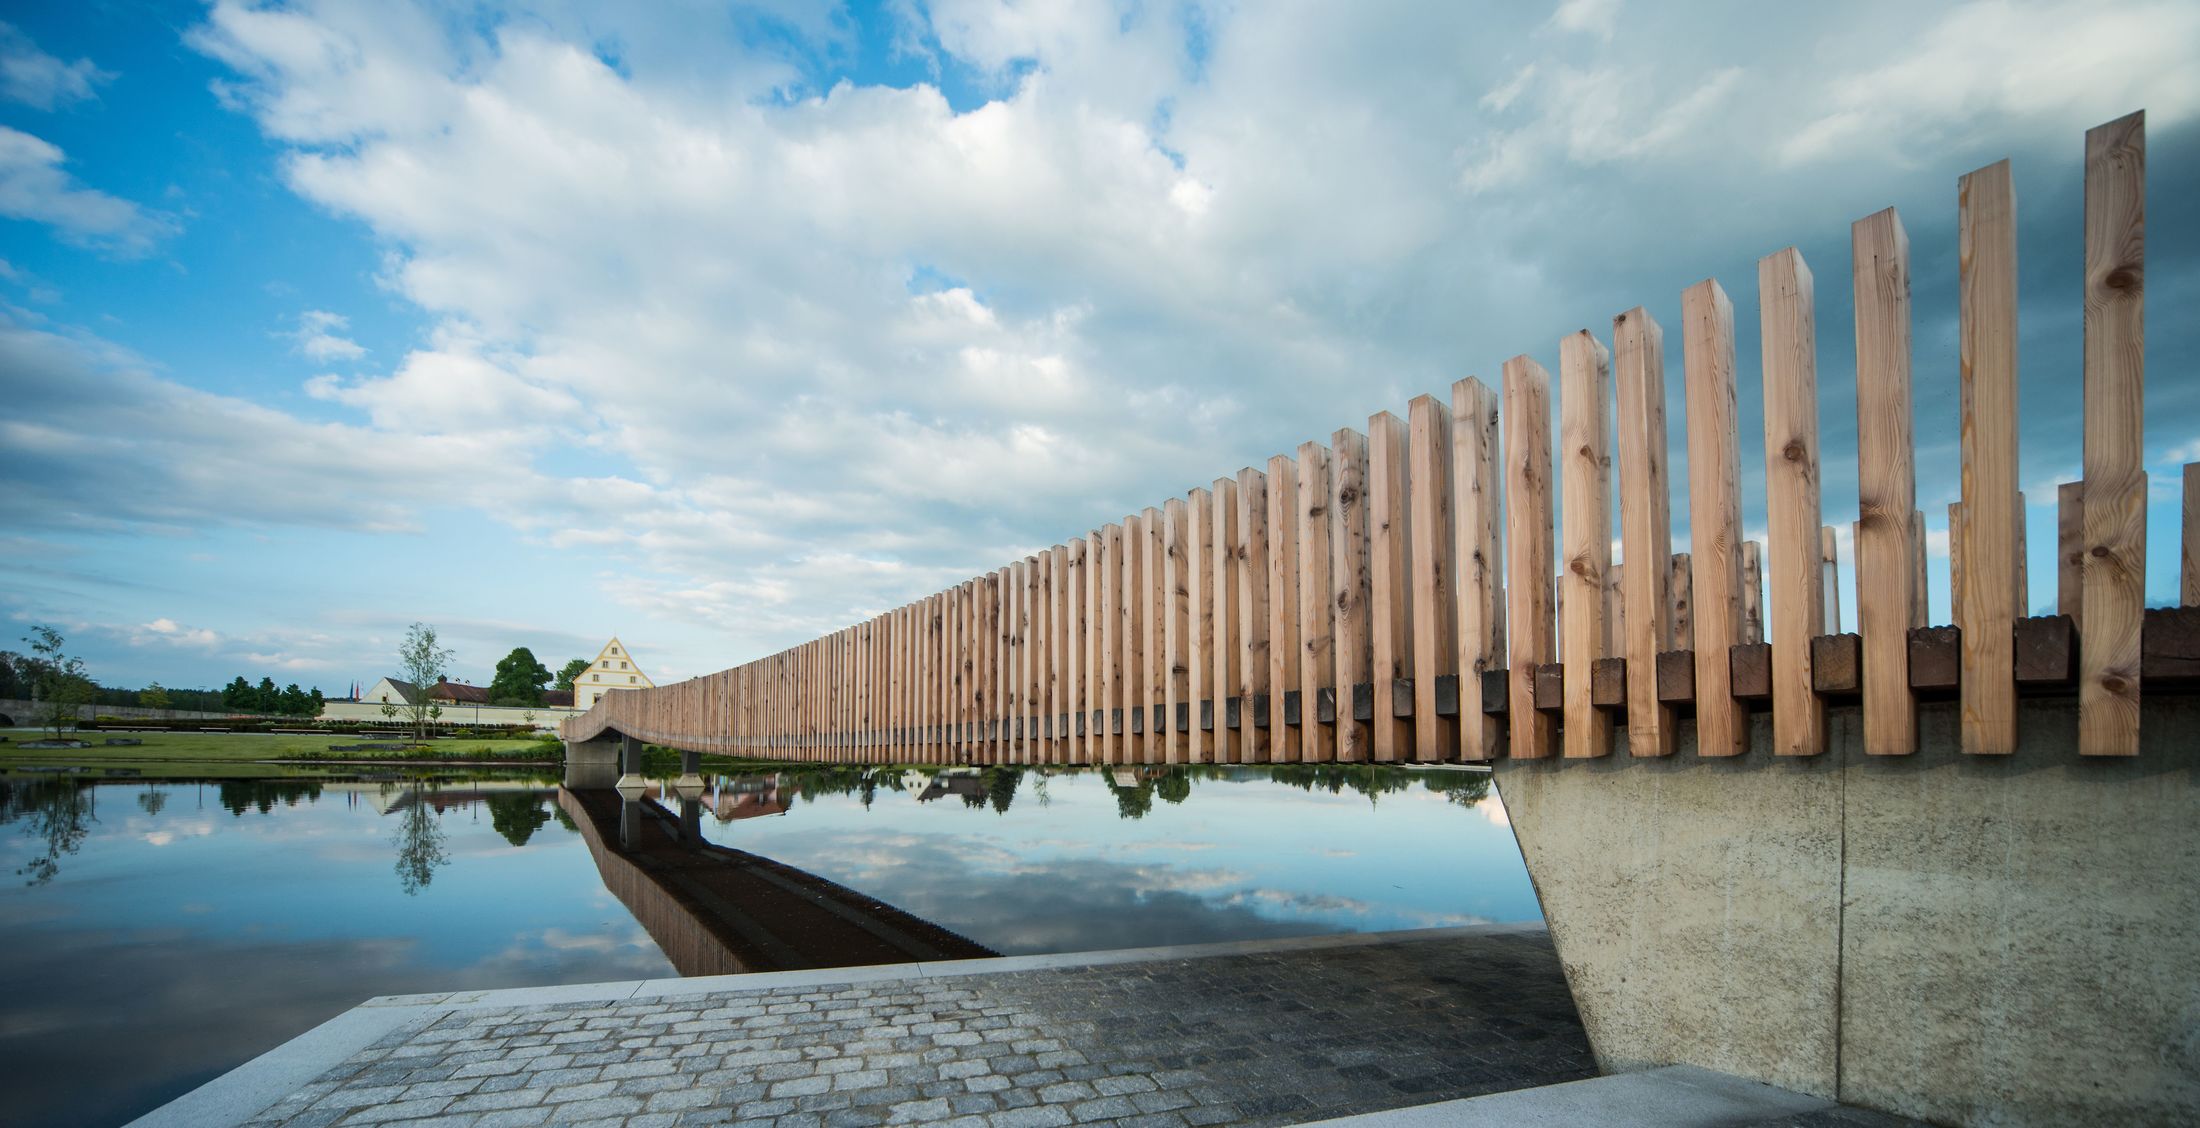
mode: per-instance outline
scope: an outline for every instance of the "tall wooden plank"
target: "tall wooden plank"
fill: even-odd
[[[1947,510],[1947,530],[1949,569],[1951,596],[1951,623],[1962,630],[1969,604],[1965,593],[1966,561],[1964,550],[1966,542],[1963,531],[1964,507],[1961,502],[1949,503]]]
[[[1761,542],[1751,540],[1743,545],[1742,569],[1743,642],[1751,644],[1764,643],[1763,584],[1763,554]]]
[[[1300,691],[1303,659],[1299,581],[1299,467],[1293,457],[1279,454],[1269,458],[1267,474],[1268,595],[1269,605],[1269,738],[1271,762],[1293,762],[1303,758],[1300,726],[1289,723],[1288,695]]]
[[[1602,343],[1584,329],[1561,339],[1561,442],[1559,462],[1563,495],[1563,622],[1564,702],[1563,751],[1568,759],[1607,756],[1613,747],[1610,716],[1593,704],[1591,667],[1610,653],[1608,586],[1611,565],[1610,442],[1611,383],[1609,354]]]
[[[1202,599],[1208,606],[1208,626],[1200,632],[1207,649],[1210,674],[1206,695],[1212,702],[1212,761],[1219,763],[1242,763],[1242,731],[1228,727],[1229,704],[1241,691],[1241,652],[1240,621],[1241,576],[1240,505],[1238,482],[1232,478],[1218,478],[1212,483],[1213,505],[1208,539],[1208,596]],[[1240,704],[1242,723],[1249,729]]]
[[[1095,587],[1097,656],[1093,664],[1094,688],[1092,711],[1097,715],[1087,721],[1094,735],[1095,762],[1103,765],[1123,762],[1121,740],[1112,722],[1121,706],[1121,687],[1124,676],[1128,623],[1123,609],[1126,530],[1130,521],[1105,526],[1095,541],[1096,554],[1092,562]]]
[[[1839,593],[1839,562],[1837,534],[1831,525],[1820,526],[1819,536],[1820,586],[1822,597],[1821,634],[1840,634],[1843,621]]]
[[[2180,601],[2182,606],[2200,606],[2200,463],[2187,463],[2182,469]]]
[[[1163,637],[1166,650],[1162,682],[1157,692],[1164,708],[1159,720],[1164,761],[1171,764],[1184,763],[1187,733],[1180,731],[1180,715],[1188,694],[1189,615],[1191,594],[1189,512],[1184,498],[1170,498],[1164,505],[1165,537],[1162,560],[1163,584],[1162,593]]]
[[[1412,636],[1416,608],[1412,600],[1408,565],[1412,549],[1407,517],[1409,431],[1405,420],[1387,411],[1370,417],[1367,519],[1369,537],[1371,674],[1373,711],[1371,754],[1377,762],[1394,762],[1412,755],[1412,721],[1396,715],[1395,698],[1399,683],[1415,678]]]
[[[1367,437],[1356,429],[1344,428],[1333,433],[1331,445],[1331,597],[1334,670],[1329,682],[1335,693],[1335,726],[1336,758],[1341,761],[1358,762],[1370,759],[1373,724],[1358,720],[1354,707],[1354,687],[1373,678],[1371,601],[1372,571],[1369,535]]]
[[[1327,762],[1336,759],[1337,747],[1333,726],[1325,727],[1318,718],[1319,689],[1332,684],[1335,672],[1334,623],[1332,604],[1331,451],[1319,442],[1302,443],[1298,451],[1298,562],[1300,661],[1300,750],[1302,761]]]
[[[1614,361],[1618,410],[1616,420],[1623,554],[1630,565],[1620,577],[1625,606],[1634,610],[1631,621],[1622,620],[1619,654],[1626,659],[1627,729],[1631,756],[1667,756],[1675,750],[1675,721],[1670,707],[1660,702],[1656,687],[1657,654],[1672,648],[1672,610],[1668,587],[1672,556],[1662,328],[1643,308],[1637,307],[1614,318]]]
[[[1215,505],[1212,490],[1202,487],[1188,492],[1186,505],[1185,554],[1185,577],[1189,595],[1186,605],[1185,650],[1187,692],[1183,701],[1186,761],[1192,763],[1211,762],[1211,732],[1200,724],[1201,705],[1212,679],[1211,660],[1214,601],[1213,597],[1210,547]]]
[[[1457,562],[1456,605],[1457,658],[1451,665],[1459,675],[1457,744],[1461,759],[1478,762],[1499,755],[1505,737],[1501,721],[1485,712],[1481,673],[1501,666],[1504,660],[1503,622],[1505,609],[1503,555],[1500,550],[1503,483],[1499,466],[1499,395],[1478,379],[1471,377],[1455,382],[1451,390],[1451,495],[1454,510],[1452,555]]]
[[[1796,250],[1790,247],[1759,260],[1767,478],[1768,545],[1774,566],[1769,573],[1775,754],[1816,755],[1824,750],[1823,709],[1813,686],[1811,640],[1823,632],[1820,483],[1813,283],[1811,273]]]
[[[1148,546],[1147,517],[1143,512],[1124,519],[1125,539],[1121,571],[1123,587],[1119,613],[1122,620],[1123,662],[1118,693],[1120,714],[1114,719],[1122,756],[1116,763],[1145,763],[1146,705],[1149,672],[1146,664],[1149,591],[1146,568]]]
[[[1915,699],[1909,685],[1908,632],[1913,623],[1915,568],[1920,546],[1915,541],[1915,486],[1911,360],[1909,248],[1905,227],[1891,207],[1852,223],[1852,278],[1854,291],[1857,388],[1859,516],[1854,533],[1862,671],[1863,749],[1869,755],[1909,755],[1917,749]]]
[[[1733,314],[1730,300],[1716,281],[1706,279],[1683,293],[1685,391],[1687,404],[1696,703],[1699,756],[1732,756],[1748,751],[1750,735],[1746,707],[1732,696],[1730,647],[1743,641],[1741,518]]]
[[[1248,466],[1240,470],[1237,485],[1237,534],[1235,568],[1239,590],[1238,643],[1238,680],[1234,692],[1240,701],[1239,763],[1268,763],[1273,728],[1261,724],[1257,711],[1270,690],[1270,646],[1269,559],[1268,512],[1269,499],[1267,474]]]
[[[1504,364],[1503,439],[1506,455],[1508,697],[1509,755],[1521,759],[1546,758],[1558,752],[1556,721],[1535,708],[1535,667],[1553,658],[1552,575],[1554,544],[1551,468],[1550,394],[1548,373],[1530,357],[1517,356]]]
[[[1911,589],[1912,593],[1910,625],[1915,629],[1932,625],[1927,577],[1927,544],[1925,518],[1922,510],[1914,510],[1911,517],[1912,571]]]
[[[1452,555],[1457,538],[1453,517],[1452,431],[1450,406],[1425,394],[1410,401],[1408,410],[1409,444],[1407,467],[1411,556],[1412,647],[1414,680],[1413,759],[1426,763],[1448,761],[1458,750],[1458,716],[1439,716],[1436,691],[1439,678],[1458,674],[1459,641],[1456,634],[1457,586]]]
[[[1692,555],[1688,553],[1675,553],[1670,558],[1669,580],[1670,636],[1672,650],[1694,650],[1693,579]]]
[[[2146,479],[2143,464],[2143,318],[2145,137],[2143,111],[2090,130],[2086,138],[2085,208],[2084,407],[2085,560],[2083,582],[2086,628],[2080,638],[2080,750],[2083,755],[2134,755],[2138,752],[2141,630],[2145,599]]]
[[[1149,764],[1164,763],[1173,722],[1163,717],[1176,658],[1170,651],[1168,623],[1175,605],[1166,564],[1167,524],[1163,508],[1148,507],[1145,511],[1145,543],[1142,583],[1145,606],[1143,639],[1146,681],[1141,689],[1139,703],[1144,723],[1143,762]]]
[[[1960,660],[1961,746],[1966,754],[2013,754],[2017,738],[2013,619],[2022,599],[2015,586],[2020,561],[2016,541],[2018,447],[2017,442],[2017,310],[2015,200],[2009,163],[2005,160],[1962,176],[1959,182],[1960,363],[1963,524],[1962,554],[1966,565]]]
[[[1080,715],[1089,719],[1088,690],[1089,666],[1089,567],[1091,539],[1089,535],[1070,540],[1064,558],[1067,582],[1062,597],[1065,672],[1060,709],[1066,716],[1062,723],[1063,754],[1060,762],[1074,765],[1091,763],[1086,725],[1080,723]]]

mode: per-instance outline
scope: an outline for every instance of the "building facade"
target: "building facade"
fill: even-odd
[[[603,694],[614,690],[654,688],[654,683],[640,669],[623,643],[615,636],[607,643],[593,662],[575,678],[572,684],[574,709],[584,711],[591,708]]]

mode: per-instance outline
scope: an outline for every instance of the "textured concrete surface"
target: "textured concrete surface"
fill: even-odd
[[[616,997],[508,1007],[496,995],[399,1000],[416,1016],[260,1110],[247,1122],[259,1128],[378,1123],[469,1126],[599,1123],[608,1125],[945,1123],[965,1126],[1282,1124],[1591,1076],[1589,1051],[1545,934],[1517,927],[1351,943],[1222,946],[1231,954],[1078,964],[1059,956],[987,973],[892,977],[872,968],[835,983],[760,976],[711,979],[714,990],[648,995],[629,985]],[[738,988],[739,978],[779,981]]]
[[[1499,761],[1497,780],[1599,1060],[1609,1072],[1682,1062],[1937,1123],[1986,1125],[2187,1124],[2200,1119],[2200,862],[2200,701],[2187,697],[2149,698],[2139,758],[2089,761],[2076,755],[2073,702],[2026,701],[2019,753],[1998,759],[1960,755],[1952,702],[1921,707],[1922,754],[1906,758],[1864,757],[1855,708],[1829,710],[1827,755],[1787,760],[1757,751],[1733,761],[1698,760],[1687,724],[1679,754],[1667,760],[1631,760],[1624,747],[1604,761]]]
[[[1841,1107],[1829,1101],[1689,1066],[1667,1067],[1319,1122],[1323,1128],[1574,1128],[1585,1125],[1626,1125],[1630,1128],[1702,1128],[1706,1126],[1781,1128],[1901,1128],[1917,1121]]]

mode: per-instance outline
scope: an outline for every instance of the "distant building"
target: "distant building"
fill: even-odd
[[[572,681],[573,707],[579,710],[590,709],[603,694],[614,690],[654,688],[654,683],[640,669],[625,646],[617,637],[612,637],[593,662]]]

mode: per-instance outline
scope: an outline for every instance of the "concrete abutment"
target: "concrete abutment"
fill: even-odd
[[[1856,708],[1829,709],[1826,755],[1773,758],[1765,714],[1757,715],[1753,753],[1729,760],[1698,759],[1686,724],[1680,753],[1668,759],[1632,759],[1622,734],[1612,757],[1584,760],[1498,760],[1497,781],[1600,1066],[1610,1072],[1691,1064],[1857,1105],[1949,1124],[2191,1124],[2200,1104],[2200,699],[2148,697],[2139,757],[2098,760],[2077,756],[2074,701],[2024,701],[2019,753],[1998,759],[1960,754],[1954,703],[1921,705],[1918,756],[1865,757]]]

